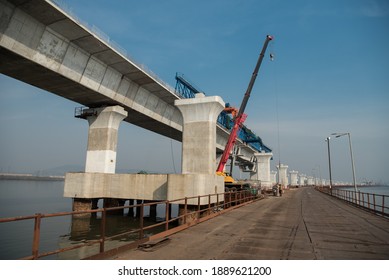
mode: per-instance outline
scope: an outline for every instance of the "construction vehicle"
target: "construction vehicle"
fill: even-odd
[[[230,133],[230,135],[217,168],[216,174],[224,177],[226,187],[238,187],[243,188],[244,184],[237,182],[229,175],[224,172],[224,169],[237,138],[238,133],[244,122],[247,116],[244,112],[251,93],[253,87],[257,76],[265,53],[268,45],[271,40],[273,40],[273,36],[268,35],[267,36],[252,75],[247,89],[245,93],[240,107],[238,112],[237,112],[229,107],[225,109],[232,113],[233,117],[234,124]]]

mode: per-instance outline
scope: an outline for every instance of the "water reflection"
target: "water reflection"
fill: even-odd
[[[72,199],[63,197],[64,181],[38,181],[16,180],[0,180],[0,218],[32,215],[36,213],[47,213],[70,212],[72,208]],[[88,241],[100,239],[100,235],[102,215],[98,213],[86,219],[81,219],[70,215],[64,216],[45,218],[41,220],[40,244],[39,249],[40,253],[48,252],[79,244],[84,244]],[[21,221],[0,224],[0,260],[12,260],[30,256],[32,251],[32,242],[34,230],[34,220],[25,220]],[[111,236],[134,229],[139,228],[140,221],[139,217],[140,213],[135,207],[132,211],[127,209],[115,215],[107,215],[106,235]],[[84,248],[49,256],[43,259],[80,259],[99,252],[99,245],[92,245]],[[154,209],[144,207],[144,226],[154,224],[165,219],[165,204],[160,204]],[[120,246],[138,239],[139,233],[130,233],[117,238],[106,243],[105,250],[109,249],[115,245]],[[155,229],[144,231],[146,236],[162,231],[163,226]],[[176,217],[178,213],[178,206],[172,206],[171,216]],[[100,199],[95,206],[99,208],[104,207],[104,199]],[[126,199],[125,206],[130,206],[131,201]],[[134,200],[132,203],[142,203]]]
[[[139,217],[139,208],[135,208],[133,212],[131,208],[119,211],[122,213],[115,212],[106,215],[105,235],[107,240],[104,247],[105,251],[110,249],[119,247],[130,243],[140,238],[140,232],[141,220]],[[60,249],[80,244],[84,244],[90,241],[99,240],[102,235],[102,213],[98,212],[88,216],[72,216],[70,230],[69,234],[60,236],[58,243]],[[143,227],[145,227],[165,221],[165,211],[162,211],[165,207],[159,204],[156,208],[148,206],[144,207]],[[99,244],[92,245],[57,254],[59,259],[82,259],[99,253]],[[165,229],[165,225],[162,225],[143,231],[143,237],[148,237],[154,234],[161,232]],[[178,207],[173,206],[170,214],[176,217],[178,211]],[[169,223],[169,228],[177,225]]]

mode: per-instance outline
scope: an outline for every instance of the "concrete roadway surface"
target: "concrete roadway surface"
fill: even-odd
[[[286,191],[282,197],[276,197],[270,196],[264,199],[229,212],[170,236],[168,242],[148,252],[136,249],[127,251],[110,258],[117,259],[154,260],[161,259],[179,260],[236,259],[241,260],[248,259],[252,260],[261,259],[271,260],[286,259],[298,259],[309,260],[314,259],[345,260],[366,259],[389,259],[389,220],[364,211],[321,193],[311,188],[299,188]]]

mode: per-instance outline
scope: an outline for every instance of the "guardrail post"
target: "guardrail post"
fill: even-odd
[[[32,251],[33,259],[38,259],[39,253],[40,235],[40,231],[41,219],[42,215],[41,213],[37,213],[35,217],[34,228],[34,233],[33,240]]]
[[[202,197],[198,196],[198,216],[200,219],[201,213],[200,209],[201,211],[201,207],[200,202],[201,198]]]
[[[385,195],[383,195],[382,198],[382,215],[385,216],[385,210],[384,212],[385,208]]]
[[[144,224],[143,215],[144,217],[144,204],[142,203],[140,207],[140,227],[139,238],[140,240],[143,239],[144,234],[143,230]]]
[[[368,203],[368,208],[371,209],[370,200],[370,193],[368,193],[367,196],[367,201],[368,199],[367,205]]]
[[[208,214],[207,215],[211,214],[210,213],[211,207],[211,196],[209,193],[208,198]]]
[[[166,201],[165,217],[165,230],[167,231],[169,228],[169,221],[170,217],[169,212],[169,201]]]
[[[103,208],[101,224],[100,235],[101,235],[100,246],[100,253],[103,253],[104,251],[105,244],[106,226],[106,208]]]
[[[187,216],[187,197],[185,197],[184,212],[184,218],[183,221],[184,219],[184,224],[186,224]]]

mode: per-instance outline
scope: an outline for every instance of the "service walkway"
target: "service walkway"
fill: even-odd
[[[196,259],[200,260],[213,259],[330,259],[389,259],[389,220],[371,214],[321,193],[311,188],[301,188],[288,191],[281,197],[270,197],[232,211],[173,235],[165,245],[156,248],[152,251],[131,250],[112,257],[116,259]]]

